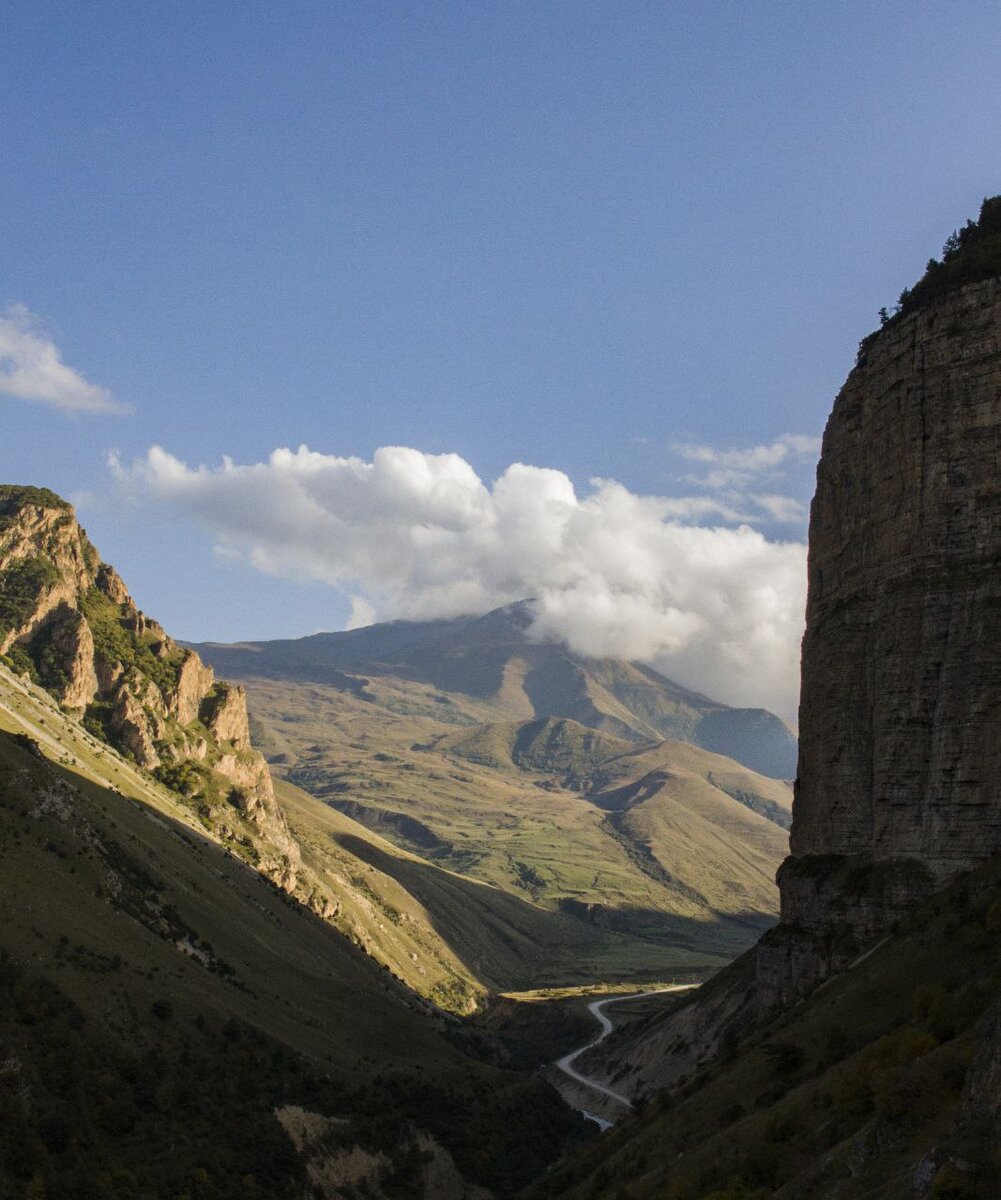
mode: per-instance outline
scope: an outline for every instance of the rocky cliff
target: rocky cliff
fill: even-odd
[[[987,201],[980,222],[955,236],[944,263],[957,279],[968,278],[961,241],[974,250],[981,275],[993,263],[993,276],[954,287],[925,287],[946,269],[933,263],[919,288],[903,293],[901,311],[860,348],[859,359],[837,399],[826,429],[811,514],[807,622],[803,647],[800,753],[789,858],[780,870],[781,924],[759,954],[761,982],[776,997],[803,991],[886,932],[916,901],[1001,849],[1001,342],[1001,208]],[[908,298],[926,296],[920,308]]]
[[[8,666],[40,683],[91,730],[190,800],[205,823],[284,887],[294,887],[300,854],[275,799],[267,763],[251,746],[244,689],[218,680],[194,651],[177,646],[159,624],[138,610],[121,578],[98,554],[67,503],[45,488],[0,486],[0,653]]]
[[[818,983],[857,961],[911,915],[922,900],[1001,851],[1001,202],[1000,198],[985,202],[980,219],[949,239],[942,263],[932,262],[918,286],[903,293],[898,311],[861,344],[857,362],[837,398],[825,432],[810,523],[808,607],[803,650],[799,756],[789,856],[780,868],[781,920],[750,953],[663,1019],[608,1040],[581,1063],[631,1095],[676,1083],[775,1007],[808,994]]]

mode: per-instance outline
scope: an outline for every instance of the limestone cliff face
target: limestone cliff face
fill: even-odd
[[[191,800],[209,826],[252,854],[258,865],[286,887],[294,887],[300,854],[275,799],[267,763],[251,745],[244,689],[215,680],[213,672],[195,653],[176,644],[159,624],[138,610],[119,574],[101,560],[68,504],[46,489],[0,485],[0,652],[14,670],[28,672],[84,723]]]
[[[883,933],[915,900],[1001,849],[1001,299],[1001,278],[962,287],[890,325],[866,344],[834,407],[825,433],[810,524],[809,592],[803,661],[799,768],[789,858],[779,872],[782,925],[759,956],[761,981],[776,994],[803,990]]]
[[[1001,201],[1000,197],[985,202],[980,218],[949,240],[943,263],[932,262],[920,283],[902,296],[900,311],[861,345],[857,364],[837,398],[825,432],[810,523],[809,588],[802,668],[799,757],[790,850],[779,872],[780,921],[744,959],[735,961],[678,1008],[615,1034],[580,1062],[627,1095],[676,1085],[779,1004],[795,1002],[832,974],[859,960],[930,894],[1001,851]],[[959,1132],[989,1128],[988,1146],[997,1144],[1001,1090],[1001,1014],[999,1009],[967,1085]],[[928,1189],[914,1194],[928,1197],[937,1166],[929,1160]]]

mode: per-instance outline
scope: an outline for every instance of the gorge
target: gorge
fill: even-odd
[[[795,735],[769,712],[725,707],[635,663],[586,657],[527,637],[526,603],[447,621],[401,622],[289,641],[184,646],[142,612],[58,495],[37,486],[0,487],[0,1118],[0,1197],[207,1197],[633,1200],[989,1200],[1001,1176],[1001,475],[1001,197],[958,233],[860,351],[827,423],[810,522],[809,586],[795,795],[787,782]],[[614,1128],[599,1135],[552,1088],[554,1061],[618,1106]],[[588,1007],[601,1021],[607,986],[660,995],[589,1045]]]

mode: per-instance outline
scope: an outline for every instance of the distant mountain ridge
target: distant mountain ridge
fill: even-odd
[[[202,657],[220,670],[237,677],[258,676],[324,683],[359,689],[359,675],[394,676],[430,685],[447,695],[463,695],[488,703],[504,715],[525,720],[561,716],[627,741],[642,742],[665,739],[689,742],[742,763],[761,775],[790,780],[796,773],[797,745],[795,734],[781,719],[764,709],[731,707],[680,686],[648,666],[612,658],[591,658],[571,652],[563,643],[532,641],[527,634],[532,621],[531,601],[522,601],[478,616],[429,621],[395,621],[344,632],[321,633],[301,638],[230,644],[204,643],[194,645]]]
[[[791,803],[790,774],[795,740],[783,722],[762,710],[732,709],[677,685],[646,666],[573,654],[564,645],[531,640],[532,607],[519,602],[478,617],[388,624],[285,641],[197,646],[200,655],[246,687],[257,741],[276,773],[415,859],[488,885],[498,904],[505,895],[531,905],[532,923],[550,924],[556,913],[633,940],[627,945],[591,947],[588,967],[578,957],[576,970],[608,978],[628,979],[643,961],[698,962],[728,960],[774,921],[776,864],[786,852]],[[454,945],[481,980],[500,978],[478,941],[494,917],[476,932],[450,903],[447,911],[459,917]],[[410,890],[426,897],[421,869],[379,859]],[[558,951],[536,967],[549,980],[565,956]],[[769,766],[776,776],[763,775],[730,757],[725,751]]]

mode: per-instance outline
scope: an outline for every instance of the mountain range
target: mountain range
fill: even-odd
[[[274,678],[362,690],[365,676],[389,678],[434,689],[431,699],[445,722],[467,723],[473,717],[462,706],[479,704],[508,719],[566,718],[625,740],[642,743],[666,739],[689,742],[736,760],[759,774],[790,781],[796,773],[796,737],[786,724],[767,710],[729,707],[674,683],[650,667],[618,659],[589,657],[570,651],[563,643],[532,638],[533,604],[528,599],[478,616],[432,621],[396,621],[338,633],[322,633],[297,639],[233,644],[204,643],[197,646],[203,657],[229,676]]]
[[[774,869],[784,852],[791,807],[790,785],[698,744],[699,739],[786,772],[796,739],[779,719],[761,710],[730,709],[678,686],[649,668],[615,659],[590,659],[530,638],[531,605],[525,601],[478,617],[432,622],[398,622],[295,640],[193,647],[205,661],[246,688],[257,740],[276,774],[428,865],[490,884],[499,904],[517,896],[547,924],[555,913],[628,938],[614,948],[567,964],[561,951],[548,948],[529,972],[505,973],[481,936],[463,934],[452,946],[488,988],[557,984],[569,979],[628,978],[641,960],[661,976],[704,968],[733,956],[774,919]],[[379,866],[423,895],[440,876],[381,858]]]

